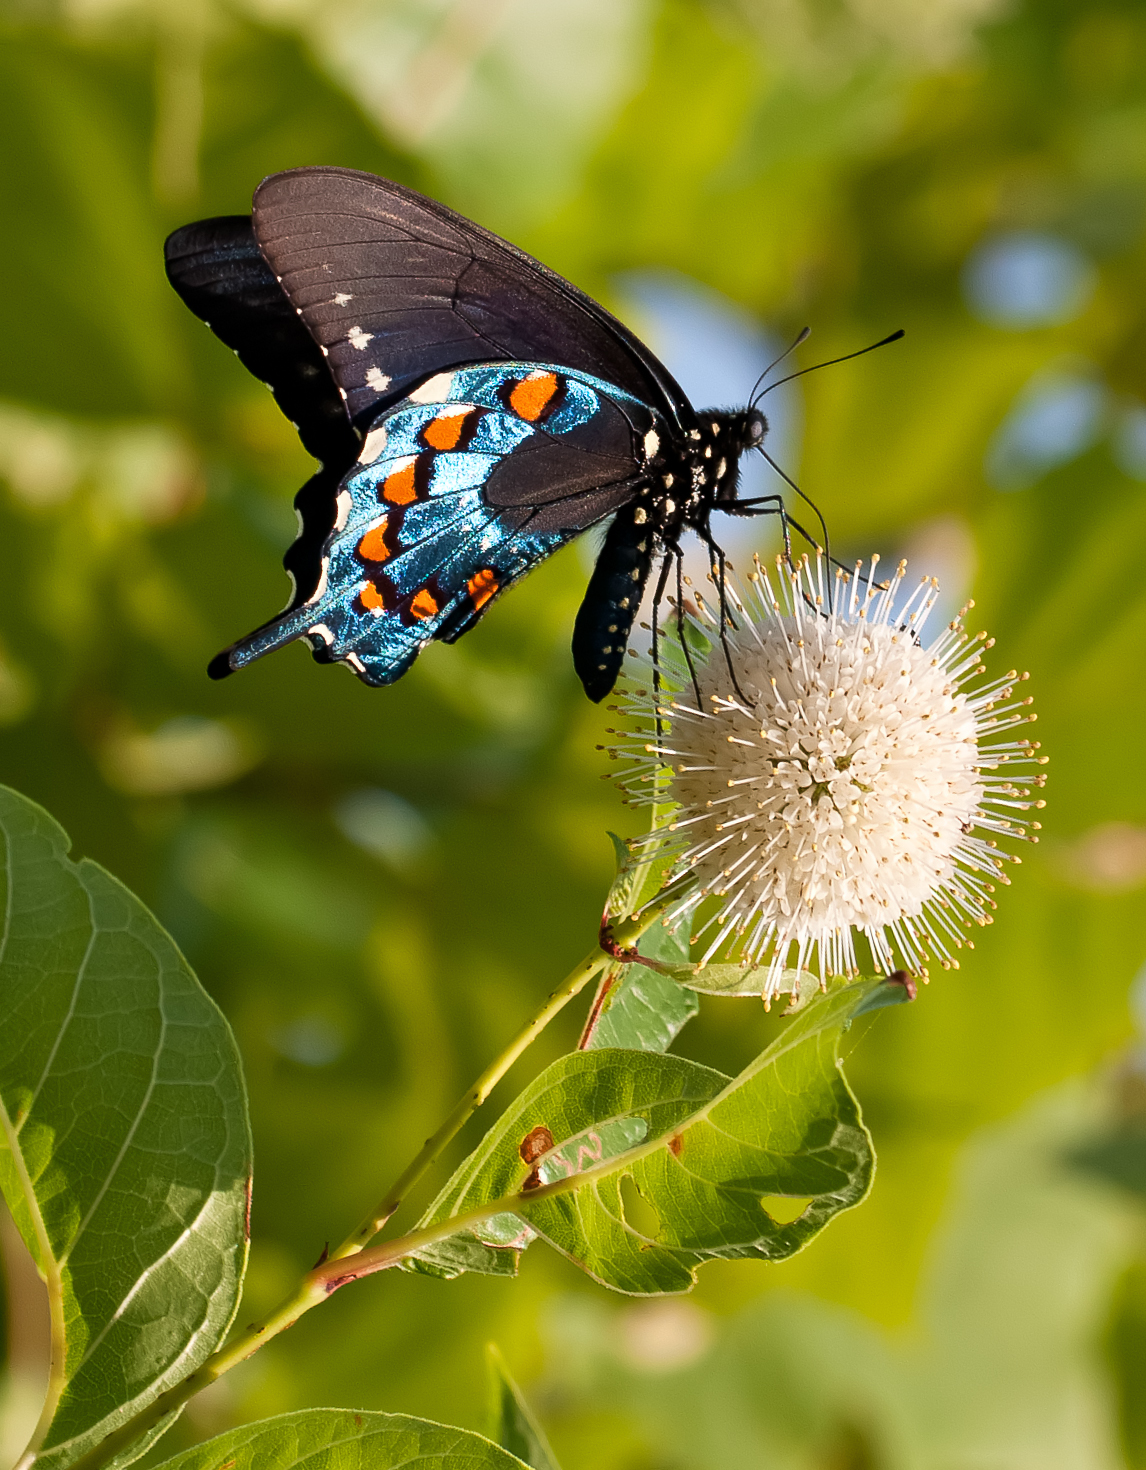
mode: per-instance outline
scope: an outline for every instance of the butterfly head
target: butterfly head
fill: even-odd
[[[768,431],[768,424],[765,415],[753,406],[739,411],[730,413],[723,416],[726,426],[726,431],[735,448],[742,452],[761,447]]]

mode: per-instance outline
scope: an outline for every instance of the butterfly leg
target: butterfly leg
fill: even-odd
[[[656,727],[658,748],[660,747],[663,733],[662,720],[660,664],[659,659],[659,609],[665,590],[672,561],[671,553],[667,551],[662,561],[653,598],[651,632],[651,652],[653,671],[654,705],[656,713]]]
[[[804,525],[793,518],[783,505],[781,496],[774,495],[723,504],[718,507],[725,514],[748,516],[775,514],[781,517],[785,543],[785,558],[791,565],[793,557],[789,533],[794,530],[811,546],[818,547],[822,544],[807,531]],[[850,575],[853,570],[831,554],[829,548],[825,546],[824,551],[829,564]]]
[[[785,552],[785,558],[791,565],[792,559],[792,552],[790,531],[793,526],[800,529],[789,515],[782,494],[777,493],[748,499],[732,501],[720,504],[717,508],[726,514],[747,517],[775,514],[779,517]]]
[[[755,703],[744,694],[738,682],[727,637],[728,628],[735,625],[729,612],[727,594],[727,561],[724,551],[715,540],[707,524],[698,533],[706,546],[709,554],[711,577],[718,592],[718,611],[720,631],[720,642],[731,683],[738,697],[746,707],[752,707]]]
[[[694,665],[686,634],[686,627],[684,619],[684,578],[683,573],[684,555],[678,541],[669,547],[669,554],[674,557],[676,565],[676,600],[677,630],[683,655],[689,674],[696,700],[697,710],[702,713],[702,698]]]

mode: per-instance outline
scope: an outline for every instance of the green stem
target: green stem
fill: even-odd
[[[421,1149],[378,1204],[346,1239],[330,1253],[330,1260],[338,1260],[357,1253],[384,1227],[410,1191],[434,1164],[444,1150],[511,1067],[555,1016],[578,994],[591,979],[610,963],[610,957],[598,948],[589,954],[567,977],[492,1063],[485,1069],[460,1099],[437,1130],[425,1141]]]
[[[71,1470],[100,1470],[168,1416],[179,1410],[187,1401],[251,1355],[348,1281],[386,1268],[414,1252],[507,1209],[517,1196],[387,1242],[344,1268],[338,1268],[335,1262],[362,1253],[364,1245],[388,1220],[411,1188],[420,1180],[517,1059],[548,1024],[613,958],[597,947],[576,967],[468,1090],[372,1213],[331,1255],[304,1276],[293,1293],[272,1312],[208,1358],[193,1374],[159,1395],[149,1405],[73,1463]],[[613,938],[619,946],[632,946],[678,895],[680,884],[667,889],[638,916],[613,925]]]
[[[430,1136],[382,1200],[342,1244],[329,1253],[329,1260],[341,1260],[360,1251],[385,1225],[407,1196],[502,1078],[546,1026],[596,975],[613,963],[611,956],[598,947],[574,968],[546,1002],[464,1094],[434,1134]],[[624,919],[612,927],[613,939],[620,948],[635,944],[676,895],[673,888],[647,907],[638,917]]]
[[[19,1130],[14,1124],[4,1104],[0,1099],[0,1127],[35,1235],[39,1258],[39,1265],[47,1287],[52,1349],[48,1387],[40,1416],[27,1448],[17,1463],[17,1468],[31,1463],[35,1451],[46,1435],[66,1383],[66,1367],[63,1347],[66,1329],[66,1312],[62,1275],[32,1181],[28,1173],[26,1157],[19,1138]]]

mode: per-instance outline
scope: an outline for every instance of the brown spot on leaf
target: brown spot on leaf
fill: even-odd
[[[681,1135],[673,1135],[668,1141],[668,1148],[674,1157],[679,1157],[681,1153],[683,1145],[683,1139]]]
[[[540,1168],[537,1162],[541,1157],[554,1147],[554,1139],[550,1130],[543,1125],[537,1125],[524,1137],[519,1146],[519,1154],[523,1161],[531,1166],[530,1172],[522,1187],[522,1192],[539,1187],[541,1183]]]
[[[538,1125],[529,1132],[522,1141],[519,1147],[519,1153],[523,1161],[531,1165],[545,1153],[552,1149],[554,1145],[554,1138],[549,1129],[543,1125]]]

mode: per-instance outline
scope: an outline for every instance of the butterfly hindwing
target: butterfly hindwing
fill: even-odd
[[[384,179],[344,168],[308,168],[270,176],[255,193],[253,223],[262,254],[321,349],[354,423],[363,426],[431,374],[462,364],[503,361],[553,362],[609,382],[672,422],[691,420],[692,409],[670,374],[630,331],[595,302],[539,262],[446,207]]]
[[[318,586],[310,599],[235,645],[226,656],[229,668],[238,668],[295,638],[307,637],[321,661],[345,660],[368,684],[390,684],[404,673],[427,641],[453,641],[476,623],[494,597],[570,538],[632,500],[653,418],[645,406],[598,379],[535,363],[484,364],[437,375],[372,423],[357,461],[339,485],[334,520],[324,546]]]

